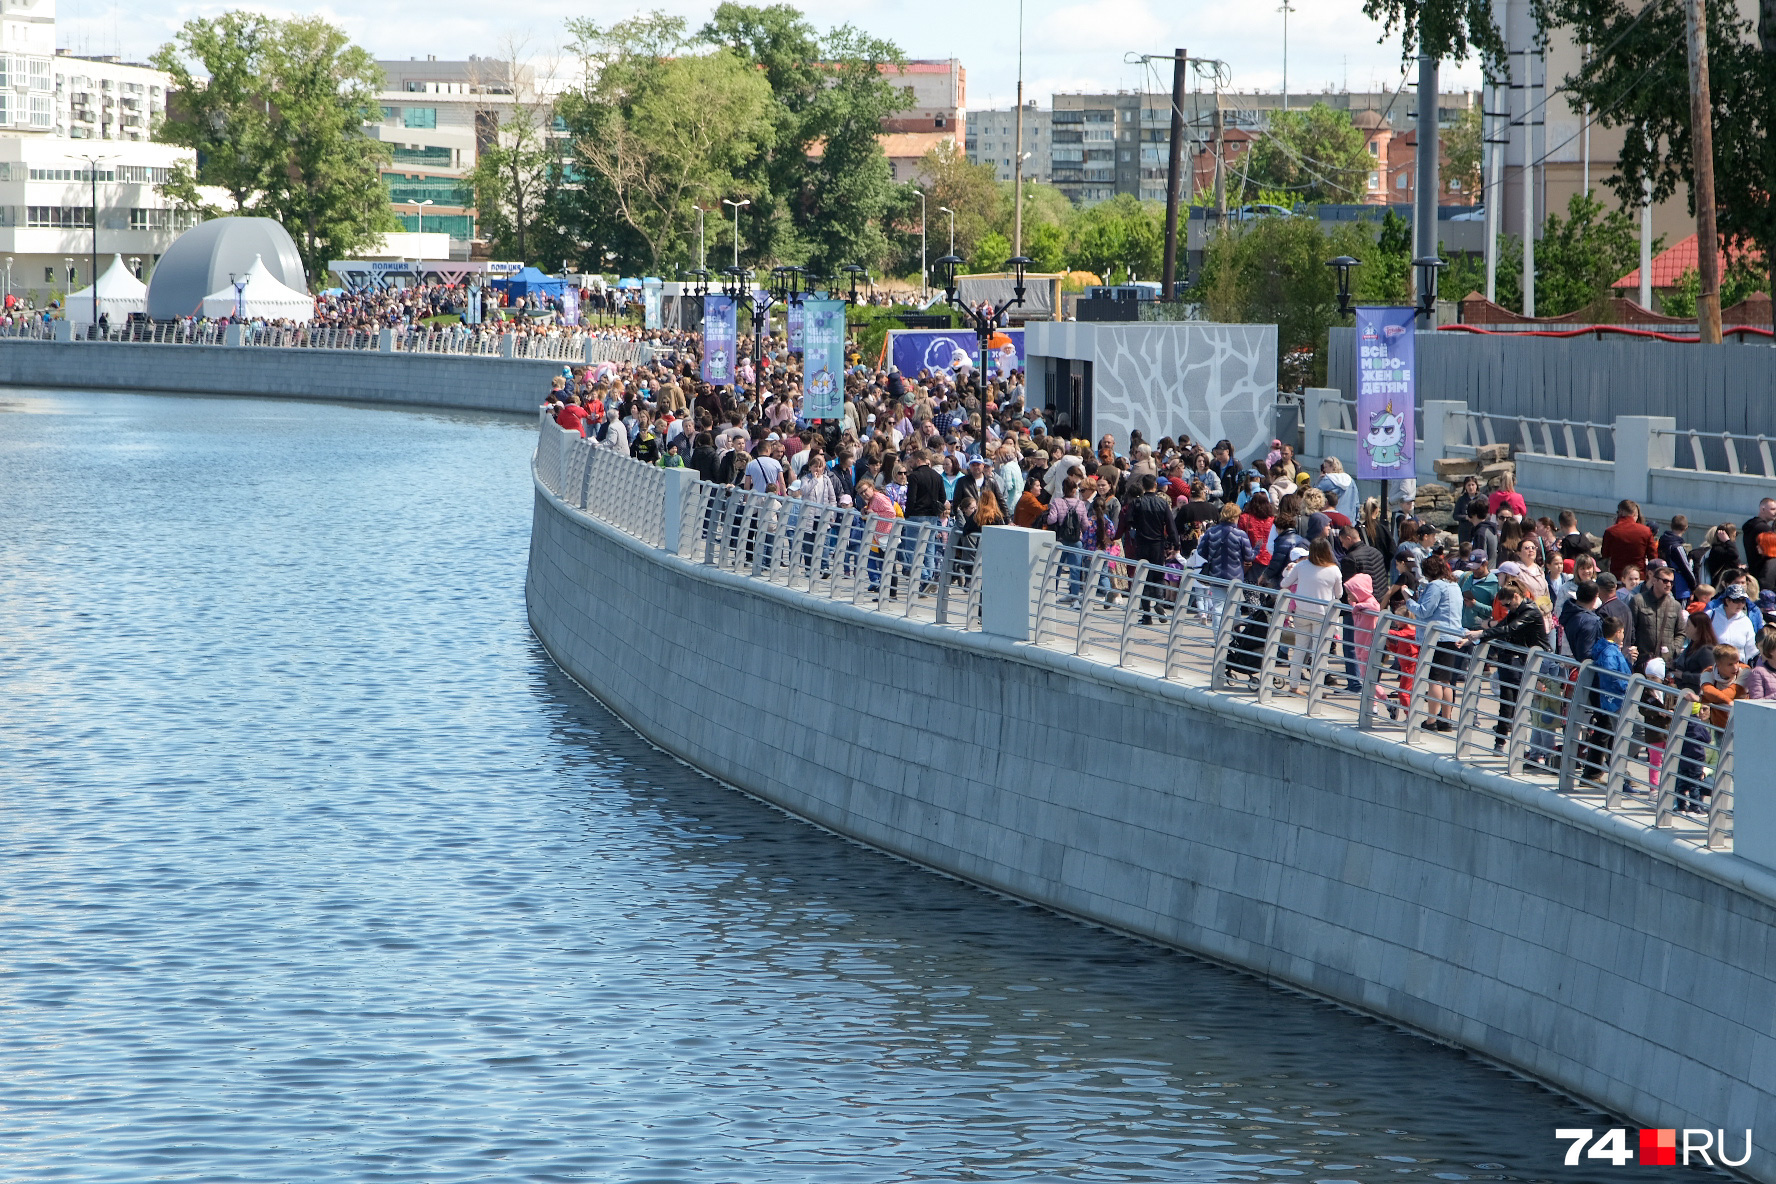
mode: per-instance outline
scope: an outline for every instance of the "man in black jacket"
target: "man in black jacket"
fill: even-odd
[[[1500,587],[1495,603],[1504,607],[1504,617],[1484,630],[1471,630],[1465,635],[1468,642],[1500,642],[1510,647],[1491,652],[1490,658],[1495,668],[1499,702],[1498,717],[1495,723],[1495,751],[1504,749],[1515,713],[1529,650],[1547,648],[1548,639],[1541,611],[1523,593],[1522,587],[1513,579],[1507,579]]]
[[[1168,543],[1175,548],[1180,542],[1172,510],[1166,499],[1157,493],[1157,477],[1148,472],[1139,478],[1141,493],[1129,503],[1123,514],[1127,527],[1124,534],[1133,550],[1129,557],[1133,561],[1145,560],[1151,565],[1143,586],[1141,624],[1151,624],[1153,600],[1161,600],[1165,585],[1164,562]]]
[[[931,465],[931,454],[920,449],[913,456],[913,467],[907,479],[907,496],[905,516],[909,526],[906,543],[902,549],[902,561],[911,577],[910,566],[916,533],[911,527],[916,523],[930,527],[927,546],[922,560],[920,580],[927,584],[932,582],[936,548],[939,542],[938,528],[942,526],[947,499],[943,479]]]
[[[1347,526],[1340,529],[1338,537],[1339,547],[1342,553],[1340,564],[1342,578],[1347,581],[1355,574],[1366,574],[1370,576],[1372,588],[1383,593],[1389,585],[1387,560],[1380,550],[1364,541],[1359,531],[1353,526]]]

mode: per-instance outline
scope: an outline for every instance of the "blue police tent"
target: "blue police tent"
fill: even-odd
[[[569,285],[568,281],[547,275],[533,266],[527,266],[505,278],[491,280],[491,285],[504,291],[514,300],[537,293],[557,299]]]

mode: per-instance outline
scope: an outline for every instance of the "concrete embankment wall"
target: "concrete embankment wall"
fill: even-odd
[[[1648,1126],[1721,1128],[1776,1132],[1776,878],[1733,856],[1703,852],[1579,804],[1356,731],[990,636],[897,620],[680,561],[565,506],[538,484],[527,590],[531,625],[559,663],[651,742],[749,792],[860,841],[1045,906],[1196,952],[1403,1023],[1526,1071]],[[1776,1159],[1760,1149],[1747,1171],[1776,1181]]]
[[[280,397],[440,407],[533,414],[548,392],[551,376],[561,373],[561,362],[461,356],[304,349],[86,342],[53,342],[0,338],[0,387],[101,389],[260,397]]]

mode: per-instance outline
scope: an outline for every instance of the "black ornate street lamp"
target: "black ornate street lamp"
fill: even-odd
[[[1338,309],[1340,316],[1349,315],[1354,311],[1350,302],[1351,294],[1351,270],[1361,265],[1361,261],[1345,254],[1329,261],[1327,265],[1335,270],[1337,286]]]
[[[854,307],[858,302],[858,285],[861,277],[863,281],[868,282],[868,274],[866,269],[856,263],[848,263],[843,265],[842,270],[849,276],[849,303]]]
[[[936,260],[934,266],[944,288],[946,303],[957,309],[974,329],[979,342],[980,368],[979,380],[984,404],[988,375],[988,358],[990,337],[1007,308],[1024,305],[1026,271],[1035,262],[1027,256],[1016,256],[1007,261],[1007,266],[1014,270],[1014,296],[995,305],[988,305],[993,311],[971,308],[958,298],[956,285],[957,269],[966,263],[961,257],[951,254]]]
[[[1419,316],[1429,319],[1434,315],[1439,271],[1449,265],[1439,257],[1425,257],[1412,261],[1418,278],[1419,301],[1415,308]]]

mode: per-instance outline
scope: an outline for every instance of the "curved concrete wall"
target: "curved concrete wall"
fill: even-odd
[[[359,351],[95,342],[48,342],[17,338],[0,338],[0,386],[58,389],[98,389],[316,399],[534,414],[547,394],[551,377],[561,372],[562,363],[553,361]]]
[[[1043,905],[1208,956],[1409,1025],[1517,1067],[1648,1126],[1719,1128],[1776,1132],[1776,940],[1776,878],[1735,857],[1701,852],[1575,803],[1353,730],[992,637],[886,618],[672,558],[564,505],[538,483],[527,589],[531,625],[558,663],[654,744],[761,798],[871,845]],[[1776,1180],[1776,1159],[1761,1149],[1745,1171]]]

